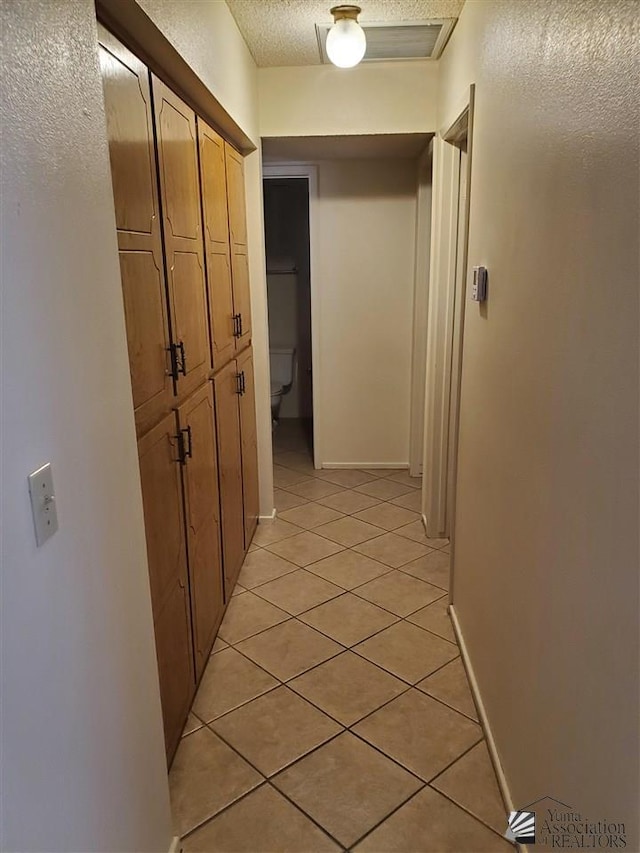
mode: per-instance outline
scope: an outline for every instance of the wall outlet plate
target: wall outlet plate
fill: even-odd
[[[42,546],[58,529],[58,523],[52,474],[51,465],[49,462],[28,476],[28,480],[37,546]]]

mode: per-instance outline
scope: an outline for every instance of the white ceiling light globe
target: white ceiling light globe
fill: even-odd
[[[366,36],[360,25],[354,19],[339,19],[328,32],[326,40],[326,52],[331,62],[338,67],[345,68],[353,67],[361,61],[366,51]]]

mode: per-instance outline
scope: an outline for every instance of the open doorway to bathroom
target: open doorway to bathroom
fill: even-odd
[[[312,468],[314,463],[312,331],[309,207],[309,177],[264,175],[264,208],[271,387],[272,430],[274,458]]]

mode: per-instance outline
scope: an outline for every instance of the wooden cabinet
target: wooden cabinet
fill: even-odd
[[[176,748],[193,695],[195,685],[192,652],[187,563],[181,477],[179,440],[176,432],[175,415],[170,413],[138,442],[139,458],[154,626],[167,753],[170,757]]]
[[[246,209],[243,159],[232,147],[225,143],[225,154],[231,261],[235,312],[238,319],[237,350],[245,349],[251,339],[251,316],[247,245]]]
[[[163,83],[153,76],[154,109],[163,217],[166,272],[173,330],[172,356],[178,394],[183,395],[190,393],[203,383],[208,376],[210,362],[207,320],[205,270],[202,228],[196,121],[195,113]]]
[[[183,475],[191,600],[191,610],[196,677],[201,676],[223,614],[223,594],[219,510],[218,472],[214,414],[211,387],[206,383],[178,408],[177,415],[183,461],[182,471]]]
[[[217,442],[220,476],[220,496],[223,558],[225,585],[225,600],[228,601],[242,564],[245,550],[243,488],[242,477],[242,449],[241,444],[239,399],[240,391],[240,382],[235,359],[216,374],[213,381],[215,394],[215,407],[217,426]]]
[[[212,365],[214,370],[218,370],[234,357],[235,353],[247,347],[251,339],[251,316],[244,191],[243,162],[241,156],[202,120],[198,118],[198,128],[205,242],[209,295],[210,334],[212,343]]]
[[[231,269],[224,143],[220,136],[203,121],[198,118],[198,132],[204,227],[204,238],[209,300],[209,319],[213,369],[218,370],[231,360],[235,353],[238,322],[235,313]]]
[[[135,413],[154,626],[167,755],[172,760],[198,681],[206,666],[214,639],[256,525],[258,506],[255,406],[251,337],[250,302],[242,157],[107,31],[99,27],[100,53],[134,409]]]
[[[161,238],[161,227],[149,75],[145,66],[106,31],[101,29],[99,53],[103,82],[115,212],[128,343],[133,402],[137,429],[139,436],[170,410],[173,394],[173,384],[169,369],[169,320],[166,305],[166,290]]]
[[[253,352],[251,347],[239,356],[236,362],[240,385],[240,394],[239,398],[241,437],[245,539],[245,547],[248,548],[256,528],[258,517],[259,498],[257,464],[257,438],[256,421]]]

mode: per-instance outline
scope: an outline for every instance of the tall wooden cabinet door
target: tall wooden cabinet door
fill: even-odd
[[[182,435],[186,463],[183,467],[183,477],[189,561],[189,570],[196,678],[200,676],[207,661],[215,635],[223,614],[223,584],[219,517],[220,513],[218,482],[218,471],[212,390],[208,382],[178,408],[178,424]]]
[[[246,203],[245,198],[244,165],[242,156],[225,142],[225,151],[229,221],[234,307],[235,312],[238,318],[239,332],[237,336],[236,351],[246,348],[251,339],[251,313],[247,248]]]
[[[256,419],[253,353],[251,347],[237,357],[237,369],[240,376],[240,385],[241,389],[240,408],[243,486],[244,506],[245,549],[248,548],[255,531],[258,519],[259,504]]]
[[[176,432],[175,416],[172,412],[138,442],[139,457],[150,582],[167,755],[170,760],[180,737],[195,688],[188,586],[187,561],[180,466]]]
[[[252,334],[251,323],[251,305],[248,260],[247,254],[233,254],[232,259],[232,272],[235,310],[238,317],[239,329],[236,346],[238,350],[246,348],[250,343]]]
[[[232,361],[216,374],[214,381],[218,460],[219,458],[223,560],[225,584],[225,600],[229,600],[244,557],[244,522],[240,426],[240,419],[238,399],[240,387],[235,361]]]
[[[225,141],[224,145],[225,151],[230,240],[232,253],[242,252],[246,254],[247,248],[246,205],[245,199],[244,166],[243,157]]]
[[[140,435],[171,410],[173,389],[168,352],[170,342],[161,236],[161,228],[150,87],[148,69],[101,26],[99,32],[99,52],[104,95],[125,313],[133,400],[137,430]]]
[[[169,89],[152,75],[152,82],[157,142],[164,235],[166,271],[172,319],[172,330],[177,376],[177,393],[182,397],[194,391],[207,378],[210,364],[206,299],[205,267],[203,247],[196,122],[195,113],[189,108]]]
[[[209,324],[212,349],[212,366],[216,371],[234,357],[236,324],[234,316],[233,293],[232,289],[224,143],[220,136],[201,119],[197,118],[200,159],[200,169],[203,209],[204,240],[209,304]]]

